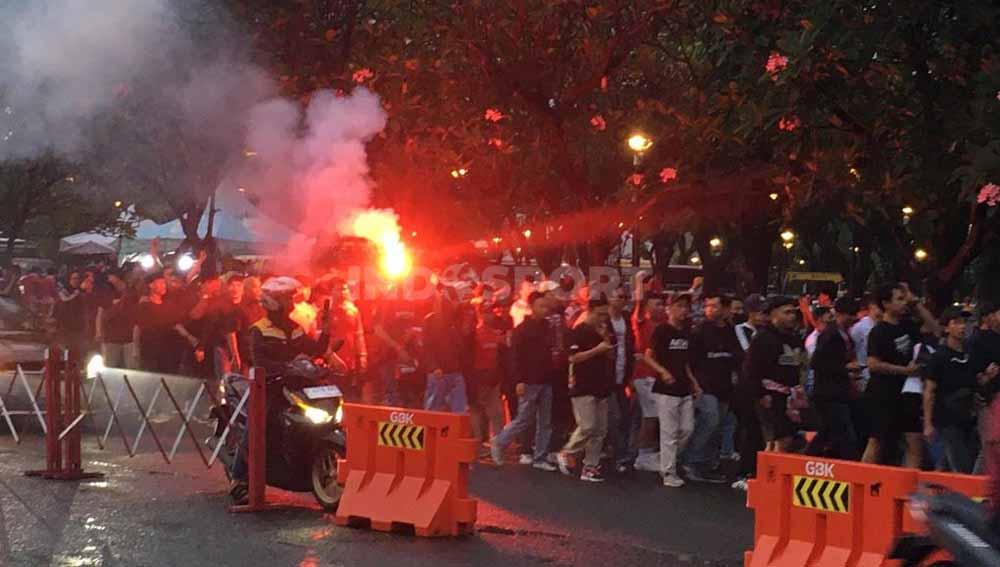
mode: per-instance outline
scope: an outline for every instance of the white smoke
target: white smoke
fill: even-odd
[[[335,231],[352,212],[370,205],[372,187],[364,144],[383,129],[387,118],[377,97],[366,89],[360,88],[348,96],[338,96],[328,91],[321,91],[314,96],[303,114],[295,104],[283,99],[271,100],[254,108],[249,119],[247,171],[242,176],[250,193],[261,198],[264,211],[280,218],[284,211],[295,210],[296,226],[299,232],[311,236],[322,236]]]
[[[263,212],[300,233],[294,249],[304,249],[306,240],[329,236],[350,217],[370,205],[372,186],[364,144],[384,128],[387,119],[377,96],[363,87],[344,97],[325,90],[314,94],[304,111],[299,103],[275,96],[274,86],[263,70],[253,64],[245,46],[251,43],[212,0],[0,0],[0,160],[33,158],[50,151],[67,158],[103,162],[127,184],[138,185],[149,170],[165,176],[163,186],[177,192],[194,191],[202,199],[218,187],[241,188],[240,197],[251,196]]]
[[[173,16],[165,0],[102,0],[98,3],[75,0],[6,0],[0,4],[0,153],[0,159],[33,157],[49,149],[61,154],[74,154],[85,142],[83,133],[91,119],[114,102],[131,79],[148,68],[157,51],[173,34]]]

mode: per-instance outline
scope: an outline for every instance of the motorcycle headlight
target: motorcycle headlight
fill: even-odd
[[[334,419],[334,417],[330,415],[330,413],[322,409],[306,405],[300,406],[306,418],[310,420],[313,423],[318,425],[328,423]]]
[[[339,424],[340,423],[342,422],[343,418],[343,404],[339,404],[336,410],[334,417],[335,422]]]
[[[314,424],[319,425],[325,424],[333,421],[334,417],[328,412],[320,408],[315,407],[308,404],[300,397],[287,389],[283,389],[283,393],[289,401],[301,410],[304,416]]]

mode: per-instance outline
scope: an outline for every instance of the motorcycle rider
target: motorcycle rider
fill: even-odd
[[[302,353],[314,359],[322,356],[327,352],[328,337],[314,324],[312,332],[308,332],[290,317],[295,307],[296,293],[301,286],[295,279],[280,276],[267,281],[262,287],[263,294],[260,301],[267,315],[253,324],[250,330],[250,342],[255,367],[263,369],[265,376],[281,375],[288,364]],[[248,494],[246,453],[248,441],[245,434],[240,440],[231,471],[232,480],[230,492],[234,505],[242,505],[248,501]]]

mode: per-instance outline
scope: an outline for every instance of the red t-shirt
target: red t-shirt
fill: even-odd
[[[474,365],[476,370],[493,370],[498,368],[499,364],[498,354],[500,345],[504,342],[505,336],[505,331],[481,323],[476,327],[475,340]]]
[[[633,319],[633,331],[636,339],[635,349],[635,353],[640,354],[645,352],[647,348],[652,348],[652,339],[653,333],[658,325],[649,319],[640,319],[637,321]],[[657,373],[642,360],[637,360],[634,367],[633,378],[657,377]]]

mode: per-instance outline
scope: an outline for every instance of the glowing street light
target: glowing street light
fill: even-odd
[[[917,248],[914,252],[914,258],[919,262],[923,262],[927,260],[929,256],[929,254],[925,249],[921,248]]]
[[[195,259],[189,254],[183,254],[177,261],[177,269],[182,272],[186,272],[190,270],[194,267],[195,263]]]
[[[792,242],[795,238],[795,233],[789,229],[786,229],[780,233],[780,238],[786,243]]]
[[[793,249],[794,243],[792,242],[785,242],[784,241],[783,246],[786,250],[790,250],[792,247]]]
[[[151,270],[155,267],[156,261],[152,255],[147,253],[140,256],[139,263],[143,270],[147,271]]]
[[[531,238],[532,234],[532,233],[531,229],[527,229],[523,231],[523,234],[525,238]]]
[[[701,263],[701,258],[697,255],[692,255],[690,259],[690,263],[696,265]]]
[[[464,168],[459,168],[451,171],[450,173],[453,178],[458,179],[467,175],[468,170]]]
[[[721,239],[717,236],[710,239],[709,243],[712,248],[717,248],[721,247],[723,243]]]
[[[116,200],[114,203],[114,207],[117,208],[121,208],[123,204],[124,203],[120,200]]]
[[[640,153],[647,151],[653,144],[651,140],[648,137],[641,133],[635,133],[629,137],[627,141],[629,147],[633,152]]]
[[[770,200],[775,201],[779,198],[779,194],[775,192],[773,192],[769,194],[769,196]]]
[[[914,210],[911,206],[907,205],[902,208],[902,212],[905,216],[909,216],[913,215],[914,211]]]
[[[498,244],[502,242],[502,238],[498,236],[496,236],[492,238],[492,240],[494,244]]]

